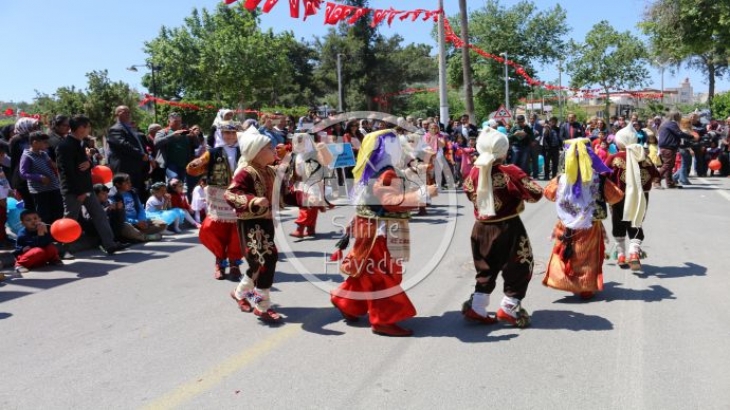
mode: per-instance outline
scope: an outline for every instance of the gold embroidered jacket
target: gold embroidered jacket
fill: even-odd
[[[474,167],[464,182],[463,189],[469,199],[474,205],[474,214],[478,221],[485,222],[496,222],[518,216],[524,209],[524,201],[531,203],[539,201],[543,194],[543,188],[515,165],[494,165],[491,173],[493,189],[494,205],[496,215],[487,217],[480,217],[476,203],[480,168]]]

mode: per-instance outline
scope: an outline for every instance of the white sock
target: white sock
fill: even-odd
[[[629,254],[634,253],[639,254],[641,250],[641,245],[642,241],[638,239],[631,239],[630,241],[629,250]]]
[[[260,311],[265,312],[271,307],[270,294],[270,289],[262,289],[256,288],[256,293],[260,296],[259,300],[256,304],[256,308]]]
[[[625,237],[614,237],[614,239],[616,243],[616,250],[617,254],[624,254],[625,252]]]
[[[248,275],[244,274],[235,291],[235,295],[237,299],[241,300],[245,298],[247,293],[251,292],[254,288],[254,281]]]
[[[517,311],[520,305],[520,300],[512,297],[504,296],[501,303],[501,307],[504,312],[515,318],[519,317],[518,316]]]
[[[487,308],[489,304],[490,298],[489,294],[475,292],[472,296],[472,300],[471,304],[472,310],[482,317],[487,317],[488,315]]]

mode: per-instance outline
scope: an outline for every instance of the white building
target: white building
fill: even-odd
[[[684,82],[682,82],[678,88],[670,88],[672,87],[665,88],[665,91],[672,91],[677,93],[665,93],[665,103],[672,104],[691,104],[695,102],[695,98],[692,87],[688,78],[685,78]]]

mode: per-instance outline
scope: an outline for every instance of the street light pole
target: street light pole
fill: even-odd
[[[449,109],[447,89],[446,68],[446,56],[445,33],[445,14],[443,11],[443,0],[438,0],[438,10],[442,10],[439,15],[438,28],[439,54],[439,95],[440,111],[439,109],[440,120],[445,124],[447,124],[449,120]]]
[[[509,98],[509,85],[508,80],[509,82],[508,71],[508,56],[506,52],[499,54],[504,57],[504,71],[505,93],[505,107],[508,112],[510,111]]]
[[[145,64],[141,64],[133,65],[127,68],[128,71],[138,72],[137,67],[145,67],[149,69],[151,73],[151,87],[150,91],[153,98],[153,110],[154,120],[156,124],[158,122],[157,115],[156,106],[157,86],[156,88],[155,72],[160,70],[161,66],[156,66],[150,62]]]
[[[563,111],[562,96],[563,92],[562,87],[562,68],[563,60],[561,59],[560,58],[558,67],[559,73],[559,81],[558,98],[558,102],[560,114],[560,122],[562,123],[564,114]]]
[[[337,55],[337,67],[338,89],[338,110],[339,112],[343,112],[343,106],[342,83],[341,61],[341,57],[343,54],[339,53]]]

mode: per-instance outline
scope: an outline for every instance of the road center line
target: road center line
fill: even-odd
[[[207,371],[195,380],[184,383],[173,390],[144,406],[142,409],[155,410],[176,408],[217,385],[225,379],[266,354],[302,330],[302,326],[293,324],[285,326],[270,336],[262,340],[233,357],[227,359],[222,363]]]

